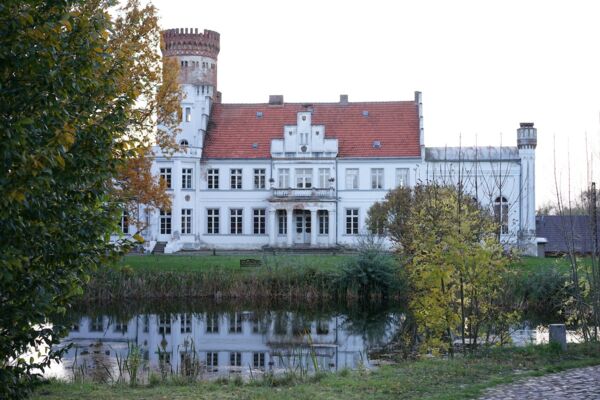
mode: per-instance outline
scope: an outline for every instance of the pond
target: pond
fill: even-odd
[[[305,375],[320,371],[339,371],[343,369],[370,369],[378,362],[371,359],[372,353],[383,348],[392,341],[405,319],[404,306],[396,304],[379,305],[375,304],[349,308],[344,305],[325,305],[302,308],[302,304],[268,305],[224,303],[207,300],[198,303],[190,302],[153,305],[120,305],[88,306],[74,311],[66,319],[59,322],[69,327],[68,335],[61,340],[60,347],[68,346],[62,362],[46,370],[44,375],[69,381],[86,380],[110,383],[129,381],[133,375],[141,383],[172,377],[206,380],[236,377],[246,380],[287,373]],[[542,323],[524,323],[511,329],[511,339],[514,345],[538,344],[548,342],[548,334]],[[571,332],[567,341],[577,341],[577,336]]]
[[[69,346],[60,364],[54,364],[44,375],[70,381],[87,379],[98,382],[129,381],[133,364],[137,380],[144,382],[152,379],[152,375],[163,378],[176,375],[208,380],[223,377],[239,376],[245,379],[252,379],[265,374],[279,374],[289,372],[307,375],[316,371],[338,371],[344,369],[371,368],[369,353],[387,344],[393,337],[403,318],[401,311],[395,307],[373,307],[369,309],[345,310],[330,307],[326,310],[306,311],[283,309],[254,309],[246,307],[217,307],[209,302],[206,308],[198,307],[191,309],[183,307],[179,310],[131,312],[127,315],[119,315],[113,311],[115,307],[95,308],[89,312],[76,313],[68,319],[69,332],[59,346]]]

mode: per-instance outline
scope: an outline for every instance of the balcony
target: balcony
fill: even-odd
[[[284,200],[297,201],[297,200],[304,201],[310,201],[333,200],[335,199],[335,188],[272,188],[272,193],[271,200],[278,201]]]

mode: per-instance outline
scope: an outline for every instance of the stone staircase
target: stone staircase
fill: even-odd
[[[151,253],[154,254],[164,254],[164,251],[167,244],[167,242],[157,242],[153,249]]]

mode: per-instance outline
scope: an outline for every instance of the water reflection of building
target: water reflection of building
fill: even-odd
[[[213,313],[160,315],[150,314],[139,315],[127,321],[120,321],[105,316],[81,318],[78,324],[74,324],[68,336],[63,340],[63,344],[73,343],[63,361],[63,372],[57,374],[64,376],[76,358],[78,366],[85,363],[88,368],[115,369],[117,357],[122,358],[128,354],[130,344],[138,345],[151,368],[165,367],[180,372],[184,363],[191,359],[198,360],[203,369],[209,376],[240,372],[247,373],[250,369],[275,372],[300,365],[312,370],[315,359],[321,370],[336,370],[346,368],[356,369],[361,363],[368,367],[367,345],[361,335],[351,333],[343,328],[345,317],[341,316],[317,320],[309,320],[302,316],[288,312],[270,312],[259,315],[251,312],[235,312],[224,314]]]

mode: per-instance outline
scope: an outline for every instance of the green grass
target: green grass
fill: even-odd
[[[238,382],[182,384],[166,383],[151,387],[132,388],[123,386],[112,386],[97,384],[70,384],[54,382],[40,387],[34,394],[34,399],[141,399],[286,399],[387,399],[391,398],[453,400],[477,397],[485,388],[504,383],[508,383],[523,377],[536,376],[571,368],[600,364],[600,344],[570,345],[568,351],[563,353],[550,346],[533,346],[522,348],[495,349],[483,355],[466,357],[458,356],[452,360],[430,359],[382,367],[374,372],[356,372],[322,375],[301,383],[280,379],[274,387],[261,381],[242,384]]]
[[[321,269],[332,270],[340,267],[352,256],[348,255],[264,255],[260,253],[247,253],[249,254],[231,255],[131,255],[126,256],[120,261],[119,266],[127,266],[136,271],[158,271],[193,272],[216,268],[234,272],[246,272],[251,271],[255,268],[240,268],[240,259],[260,259],[265,265],[276,266],[295,267],[300,268],[310,266],[317,267]]]

